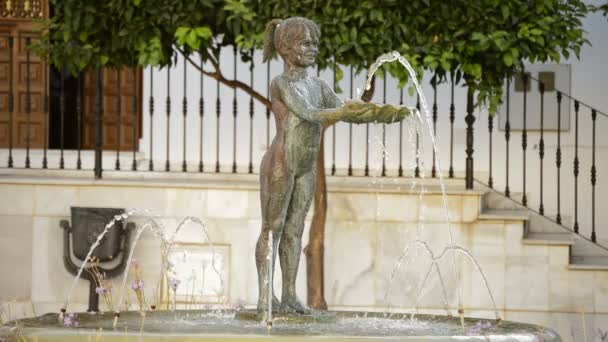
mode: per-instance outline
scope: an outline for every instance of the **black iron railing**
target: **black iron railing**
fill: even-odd
[[[483,167],[483,183],[496,190],[500,188],[507,197],[518,198],[521,204],[530,208],[579,234],[597,243],[596,220],[596,194],[599,183],[597,157],[597,127],[608,115],[556,89],[547,90],[545,84],[530,74],[523,73],[518,81],[523,84],[521,108],[513,108],[512,79],[505,80],[506,90],[503,103],[504,126],[497,125],[496,117],[487,116],[487,137],[481,128],[475,129],[475,123],[482,119],[473,105],[474,90],[466,88],[466,107],[456,108],[455,77],[449,77],[446,85],[437,84],[436,77],[431,78],[427,88],[432,97],[430,130],[437,132],[442,125],[449,136],[449,152],[438,157],[449,158],[448,177],[455,178],[462,173],[466,188],[471,189],[482,173],[475,173],[474,167]],[[149,68],[143,87],[150,90],[146,101],[138,95],[138,82],[134,82],[132,102],[133,122],[132,132],[121,131],[120,122],[127,119],[120,94],[122,82],[120,72],[116,71],[115,123],[114,170],[121,170],[121,154],[127,146],[120,146],[121,134],[133,134],[131,171],[138,171],[138,159],[146,153],[147,171],[156,171],[154,160],[159,146],[154,135],[155,126],[165,130],[164,172],[206,172],[255,173],[257,169],[254,145],[261,142],[269,146],[271,135],[270,109],[262,108],[266,115],[255,116],[257,104],[253,96],[232,88],[231,121],[226,116],[222,104],[231,102],[221,95],[222,83],[199,73],[194,75],[187,72],[189,60],[184,59],[182,75],[174,67],[161,70]],[[382,146],[398,146],[398,161],[392,169],[388,163],[386,151],[382,151],[377,161],[370,160],[375,145],[370,142],[372,125],[364,124],[364,149],[353,149],[356,137],[353,124],[332,127],[328,150],[330,154],[328,174],[340,176],[370,176],[372,168],[379,170],[379,176],[425,177],[424,158],[430,161],[430,177],[437,178],[440,171],[435,162],[436,153],[432,148],[425,151],[429,156],[415,155],[414,163],[408,166],[402,156],[412,147],[404,146],[404,123],[400,122],[398,134],[391,137],[387,132],[387,126],[380,126]],[[7,168],[34,168],[39,162],[31,159],[31,134],[32,96],[30,86],[31,51],[26,48],[25,77],[25,105],[21,114],[15,110],[14,47],[15,37],[6,37],[9,49],[7,96],[6,116],[8,124],[8,136],[4,150],[8,152],[6,162],[1,165]],[[65,119],[70,116],[77,117],[77,141],[75,169],[85,170],[81,157],[83,138],[83,77],[78,76],[75,111],[67,112],[63,79],[59,89],[59,170],[68,168],[64,156]],[[102,178],[104,110],[102,69],[98,69],[90,79],[94,82],[94,177]],[[238,50],[233,48],[232,65],[234,78],[245,77],[250,88],[268,96],[272,70],[271,63],[266,64],[265,80],[254,77],[259,67],[252,59],[248,64],[249,75],[238,75],[240,63]],[[44,71],[43,120],[42,169],[49,168],[49,73]],[[171,131],[172,111],[172,86],[182,84],[181,132]],[[14,122],[17,115],[25,118],[25,162],[16,161]],[[156,89],[162,80],[162,74],[166,74],[165,103],[165,122],[155,119],[155,104],[162,89]],[[337,142],[337,131],[347,131],[347,160],[344,169],[339,169],[336,156],[340,154]],[[137,134],[138,110],[147,103],[147,125],[144,129],[146,139],[140,141]],[[181,143],[181,171],[171,169],[171,145]],[[387,98],[387,77],[380,80],[382,88],[381,102],[405,103],[404,90],[398,92],[398,100]],[[562,126],[564,109],[573,107],[573,134],[568,134]],[[189,117],[196,109],[189,105],[191,88],[197,88],[198,106],[196,124],[193,128]],[[514,160],[512,138],[519,131],[521,135],[521,160]],[[348,96],[353,99],[357,74],[348,66]],[[215,168],[206,168],[204,148],[214,148]],[[529,107],[532,84],[538,87],[539,109]],[[221,144],[229,144],[231,167],[222,164]],[[329,71],[333,89],[339,89],[338,73],[341,66],[336,65]],[[487,146],[488,158],[475,164],[475,149]],[[582,190],[581,170],[588,167],[591,181]],[[555,165],[544,163],[548,148],[555,148]],[[564,197],[566,193],[572,210],[567,213],[572,222],[564,221]],[[538,127],[530,130],[530,111],[538,111]],[[567,174],[561,170],[566,157],[572,157],[572,172]],[[417,150],[427,138],[416,131],[413,136]],[[205,115],[206,104],[212,103],[215,95],[215,115]],[[582,148],[590,150],[589,162],[582,162]],[[590,136],[580,134],[581,125],[590,125]],[[547,120],[557,121],[557,129],[546,129]],[[556,111],[547,112],[545,105],[554,100]],[[464,161],[464,166],[458,174],[454,160]],[[581,205],[581,196],[588,195],[589,208]],[[441,89],[445,90],[444,105],[437,98]],[[454,133],[460,128],[466,138],[459,140]],[[538,149],[537,160],[530,154],[529,147]],[[566,184],[571,181],[573,193],[564,192]],[[239,131],[239,120],[246,120],[244,132]],[[215,89],[204,88],[205,82],[215,82]],[[520,118],[521,125],[515,130],[512,121]],[[248,104],[239,106],[239,98],[247,98]],[[504,130],[504,138],[497,139],[498,130]],[[555,186],[546,183],[555,175]],[[215,121],[214,134],[207,134]],[[538,172],[534,172],[531,162],[538,165]],[[31,44],[31,37],[25,37],[25,44]],[[420,100],[410,102],[420,108]],[[565,145],[567,137],[572,139],[570,145]],[[194,153],[195,157],[189,157],[188,151]],[[137,79],[137,70],[132,76]],[[500,166],[504,162],[504,173]]]
[[[596,134],[598,123],[598,116],[608,118],[607,114],[557,89],[553,91],[556,111],[550,113],[546,111],[547,95],[546,84],[526,72],[519,76],[523,85],[523,107],[520,114],[522,118],[521,137],[521,153],[522,157],[521,170],[522,179],[520,204],[527,206],[531,210],[595,243],[599,242],[596,230],[597,214],[596,210],[598,177],[597,154],[598,143]],[[531,170],[527,152],[530,140],[528,125],[530,121],[528,114],[532,108],[528,105],[530,84],[537,86],[539,95],[538,119],[539,123],[537,132],[538,142],[535,146],[538,150],[538,176],[533,179],[538,182],[538,190],[527,188]],[[505,166],[504,195],[513,198],[514,193],[509,181],[510,172],[519,168],[513,165],[510,156],[510,141],[512,133],[511,90],[512,79],[506,82],[505,107],[506,121],[504,126],[505,138]],[[547,133],[546,124],[547,118],[556,119],[557,129],[551,133],[555,140],[555,171],[548,172],[544,161],[547,150]],[[574,114],[573,122],[574,126],[571,136],[571,144],[566,146],[572,150],[565,153],[564,136],[565,132],[562,126],[564,108],[569,108],[572,107]],[[567,196],[567,201],[572,204],[572,211],[565,214],[570,216],[572,222],[565,222],[563,210],[564,190],[572,190],[571,196]],[[572,158],[572,177],[565,181],[562,167],[566,154]],[[583,185],[580,178],[583,167],[584,158],[591,174],[586,189],[580,190]],[[548,198],[554,198],[555,204],[551,206],[555,211],[551,213],[547,212]],[[533,209],[528,195],[534,195],[539,209]],[[581,135],[582,125],[591,125],[589,134]],[[555,174],[555,184],[547,184],[546,177]],[[588,206],[581,206],[581,195],[588,196],[583,202],[591,202]],[[492,174],[490,165],[490,177],[487,183],[481,183],[492,187]],[[490,147],[490,162],[499,160],[493,156]],[[582,157],[584,150],[590,150],[590,156]],[[488,144],[492,144],[491,124]],[[581,229],[585,220],[585,230]],[[588,139],[583,145],[583,138]]]

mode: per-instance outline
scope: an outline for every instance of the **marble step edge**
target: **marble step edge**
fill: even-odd
[[[525,210],[498,209],[485,209],[479,212],[477,219],[480,220],[493,220],[516,221],[527,221],[529,218],[529,213]]]
[[[573,270],[589,270],[604,271],[608,271],[608,256],[587,256],[583,257],[579,256],[570,256],[570,264],[568,265],[568,269]]]
[[[62,170],[19,169],[0,169],[0,183],[7,184],[93,185],[112,185],[146,187],[201,188],[251,190],[259,190],[259,174],[252,174],[208,173],[186,172],[130,171],[103,171],[103,179],[94,179],[92,171]],[[421,190],[427,195],[437,195],[442,193],[442,188],[438,179],[416,179],[401,177],[332,176],[331,176],[327,180],[327,187],[330,192],[392,193],[397,194],[420,194]],[[446,194],[453,195],[482,196],[485,191],[481,189],[467,190],[462,179],[445,179]]]
[[[528,245],[557,245],[570,246],[574,244],[574,240],[571,234],[567,233],[538,233],[530,232],[523,237],[522,243]]]

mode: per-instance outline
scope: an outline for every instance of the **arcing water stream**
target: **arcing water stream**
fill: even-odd
[[[134,239],[130,247],[128,259],[127,260],[126,269],[129,270],[132,262],[136,246],[142,234],[146,230],[151,230],[155,236],[159,238],[161,242],[161,254],[163,262],[161,269],[161,279],[166,268],[167,258],[174,244],[176,236],[182,228],[189,223],[194,223],[202,229],[203,238],[210,246],[212,255],[211,266],[214,272],[218,275],[220,283],[220,288],[224,289],[224,280],[222,274],[217,269],[215,265],[215,248],[210,238],[206,227],[200,219],[195,217],[185,217],[177,226],[169,238],[165,237],[164,226],[152,218],[149,218],[137,231]],[[103,231],[99,234],[89,250],[73,281],[67,296],[64,306],[61,310],[60,319],[63,319],[63,314],[67,312],[67,308],[76,285],[84,269],[89,265],[89,261],[93,253],[109,230],[113,228],[116,223],[123,221],[137,213],[143,213],[158,218],[161,216],[148,209],[143,210],[131,209],[121,215],[118,215],[105,226]],[[120,312],[120,308],[124,299],[126,283],[128,275],[128,270],[123,277],[120,289],[120,295],[114,318],[114,326],[116,326]]]
[[[445,184],[440,163],[438,149],[435,136],[433,130],[432,119],[425,96],[417,79],[416,74],[408,61],[396,51],[393,51],[379,56],[369,69],[367,77],[366,90],[370,90],[373,76],[380,66],[386,63],[396,61],[406,68],[419,97],[422,111],[426,120],[428,131],[432,144],[434,152],[434,156],[438,171],[444,209],[448,228],[450,245],[442,252],[441,256],[433,259],[431,251],[432,267],[449,251],[451,251],[453,268],[456,275],[458,306],[458,310],[463,328],[464,330],[464,313],[462,303],[460,284],[460,275],[456,263],[456,252],[461,252],[468,256],[479,271],[490,294],[494,307],[496,318],[499,319],[498,313],[486,278],[476,261],[470,253],[461,247],[455,246],[454,242]],[[399,267],[403,258],[407,253],[411,245],[407,245],[404,249],[393,270],[389,284],[390,291],[390,283],[394,280],[395,274]],[[420,112],[416,110],[415,112],[421,121]],[[441,275],[437,267],[438,274],[441,280]],[[388,290],[385,298],[386,299],[388,295]],[[428,245],[425,245],[428,251]],[[426,282],[425,278],[422,283]]]

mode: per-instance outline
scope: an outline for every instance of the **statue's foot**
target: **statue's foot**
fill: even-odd
[[[268,310],[267,305],[267,301],[259,301],[257,306],[257,310],[258,314],[262,314],[267,312]],[[272,311],[275,313],[279,311],[281,304],[277,297],[273,295],[272,306]]]
[[[299,301],[296,299],[292,299],[294,300],[284,300],[281,304],[279,312],[283,314],[303,314],[307,315],[312,313],[312,310],[304,305]]]

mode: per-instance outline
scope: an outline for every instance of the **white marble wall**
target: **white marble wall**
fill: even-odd
[[[261,223],[258,191],[255,183],[239,184],[228,182],[222,186],[198,184],[172,186],[167,183],[151,186],[149,182],[107,180],[100,182],[63,181],[61,185],[52,185],[53,181],[16,181],[1,179],[0,187],[0,302],[33,303],[36,313],[60,310],[73,277],[65,270],[62,261],[62,231],[59,227],[59,220],[69,219],[70,206],[85,206],[151,209],[160,214],[168,230],[173,228],[184,216],[195,216],[204,219],[212,242],[230,246],[228,297],[230,302],[241,301],[254,306],[257,296],[257,276],[253,255]],[[416,239],[425,240],[434,255],[439,256],[450,240],[449,228],[444,219],[442,198],[432,191],[419,199],[418,194],[393,188],[376,191],[348,191],[343,182],[335,186],[330,185],[325,257],[325,291],[328,304],[332,309],[385,310],[389,301],[391,310],[406,311],[417,305],[421,311],[444,313],[445,300],[453,313],[460,300],[468,315],[492,317],[493,306],[483,281],[472,262],[462,255],[446,255],[438,264],[446,290],[442,290],[441,282],[436,271],[431,272],[424,286],[420,285],[431,263],[427,252],[420,248],[411,249],[392,278],[395,266],[406,245]],[[564,246],[522,245],[522,223],[518,221],[477,221],[480,193],[453,190],[448,200],[453,243],[469,249],[486,275],[500,317],[545,324],[557,328],[567,341],[571,330],[582,329],[574,322],[585,313],[589,316],[585,322],[606,322],[608,314],[608,271],[568,270],[568,249]],[[159,242],[149,233],[144,233],[135,253],[144,270],[148,297],[157,281],[160,265]],[[70,308],[82,310],[86,305],[88,282],[79,281]],[[179,234],[178,241],[203,242],[199,228],[191,224]],[[305,298],[305,261],[302,257],[297,287],[301,297]],[[145,217],[135,217],[132,221],[141,224]],[[280,280],[275,278],[275,287],[280,290]],[[29,304],[22,311],[32,311]],[[305,246],[308,233],[307,229],[304,233]],[[590,329],[606,325],[591,325]]]

